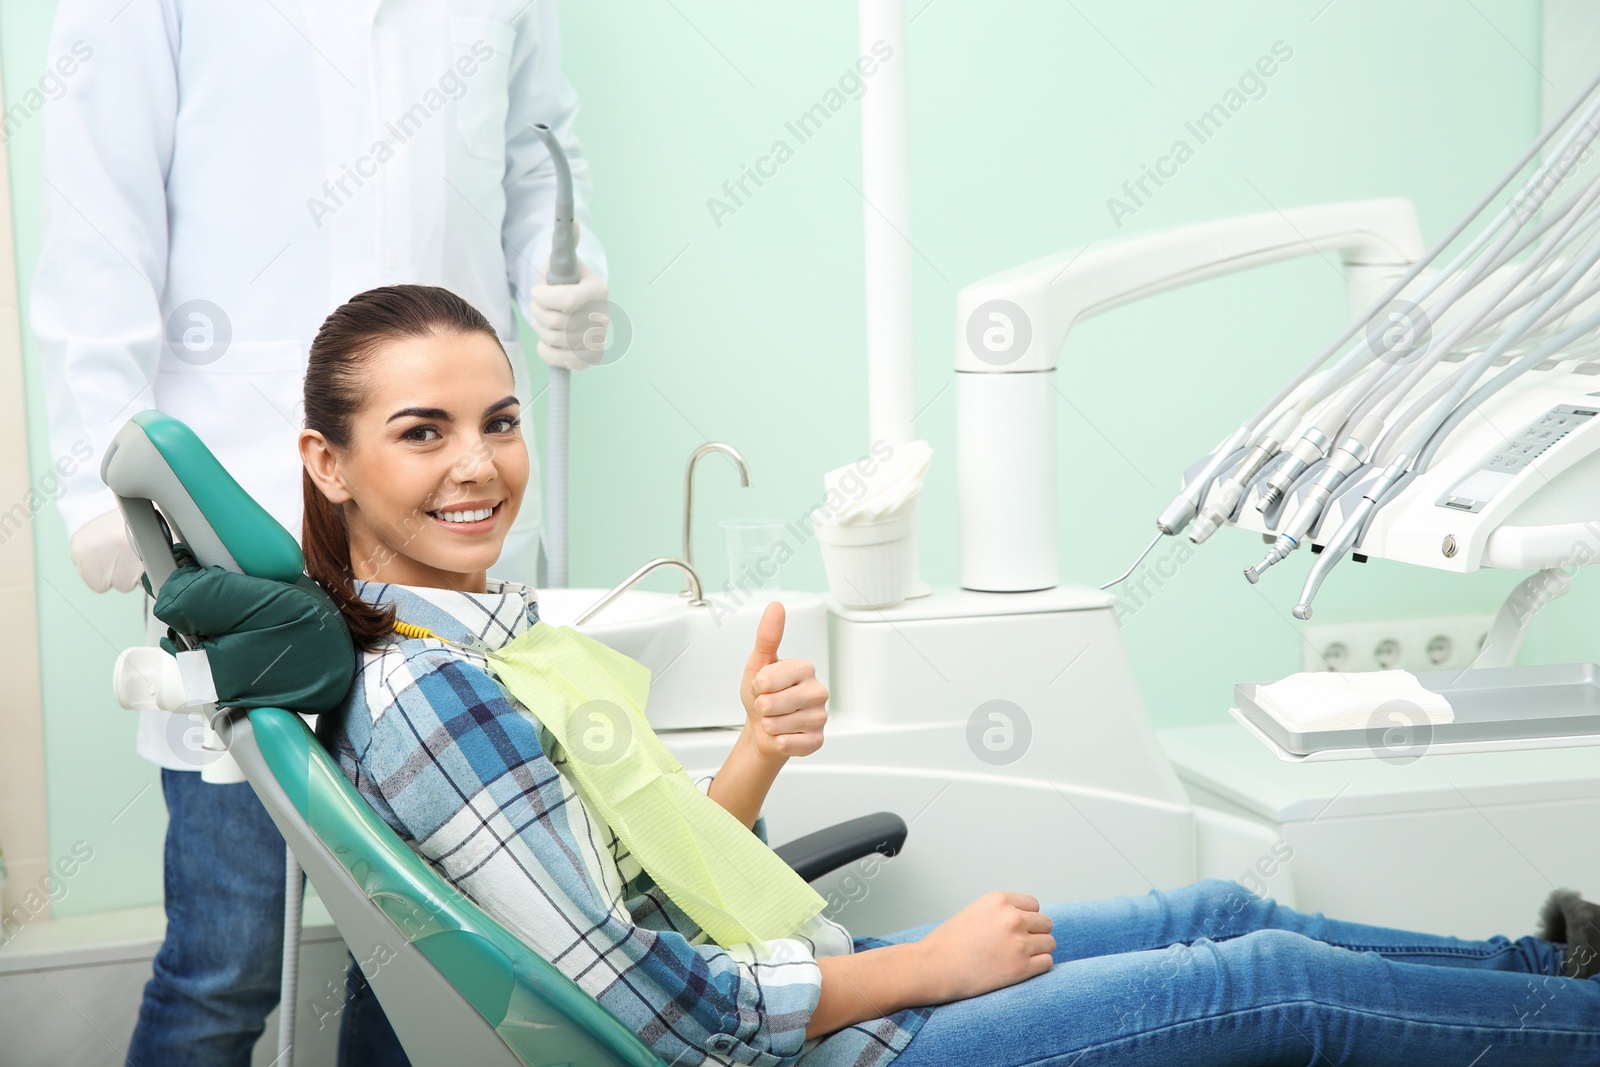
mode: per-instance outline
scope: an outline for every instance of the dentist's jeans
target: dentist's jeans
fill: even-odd
[[[204,784],[198,771],[161,770],[162,784],[169,815],[164,857],[166,936],[154,962],[127,1057],[132,1067],[245,1067],[280,992],[285,892],[285,844],[249,784]],[[366,1039],[345,1047],[353,1053],[342,1062],[367,1067],[406,1063],[374,998],[363,982],[341,1014],[360,1018]]]
[[[1600,1065],[1600,981],[1558,978],[1563,948],[1532,937],[1470,941],[1336,921],[1262,900],[1231,881],[1206,881],[1171,892],[1046,907],[1057,943],[1052,971],[989,994],[936,1007],[893,1067],[1022,1067],[1139,1067],[1252,1067],[1256,1065],[1355,1065],[1359,1067]],[[917,941],[933,927],[927,925],[882,939],[891,942]]]

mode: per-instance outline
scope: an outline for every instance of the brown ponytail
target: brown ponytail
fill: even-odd
[[[328,316],[311,344],[304,386],[305,429],[317,431],[334,448],[348,448],[351,419],[366,401],[362,369],[371,356],[385,344],[404,339],[441,334],[482,332],[499,341],[490,322],[465,300],[443,288],[415,285],[381,287],[358,294]],[[302,546],[308,574],[324,588],[337,605],[357,646],[368,650],[378,647],[394,632],[394,607],[378,608],[356,595],[348,534],[342,509],[327,499],[303,469],[304,508]]]

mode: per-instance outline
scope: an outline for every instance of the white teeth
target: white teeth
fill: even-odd
[[[440,511],[432,514],[443,521],[457,523],[468,523],[485,520],[493,514],[493,508],[484,508],[467,511]]]

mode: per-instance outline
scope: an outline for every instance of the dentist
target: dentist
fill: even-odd
[[[588,222],[588,167],[573,134],[577,97],[562,75],[555,0],[491,0],[226,3],[219,0],[59,0],[49,55],[88,55],[67,93],[46,115],[44,159],[45,234],[30,309],[45,381],[53,454],[93,450],[59,498],[76,568],[94,591],[132,590],[141,572],[98,466],[112,435],[135,411],[156,406],[189,424],[248,492],[291,532],[301,530],[300,395],[309,342],[326,314],[355,293],[391,283],[427,283],[455,290],[487,315],[511,358],[525,411],[532,404],[513,309],[521,307],[538,332],[541,360],[578,371],[600,360],[583,345],[607,319],[606,260]],[[208,758],[188,718],[154,711],[141,717],[136,749],[160,767],[169,820],[165,850],[166,940],[156,960],[127,1057],[135,1065],[245,1064],[279,992],[284,843],[247,785],[208,785],[197,772]],[[556,192],[549,154],[528,124],[547,123],[568,151],[578,196],[580,282],[558,287],[545,284]],[[354,970],[354,995],[343,1013],[341,1062],[404,1062],[386,1022]],[[540,508],[524,507],[503,556],[508,577],[537,582]]]

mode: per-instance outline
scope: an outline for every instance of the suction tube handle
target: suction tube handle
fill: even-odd
[[[547,124],[533,123],[529,126],[547,147],[557,178],[554,230],[549,268],[546,277],[549,283],[555,285],[576,283],[579,279],[578,261],[576,251],[575,210],[570,166],[562,146]]]
[[[547,558],[546,587],[566,588],[568,579],[568,517],[567,506],[569,449],[570,370],[553,366],[548,369],[548,391],[545,458],[547,467],[545,494],[547,525],[545,543]],[[558,140],[547,124],[533,123],[529,126],[547,147],[558,180],[551,254],[546,279],[551,285],[574,284],[580,279],[576,251],[575,212],[570,165]]]

